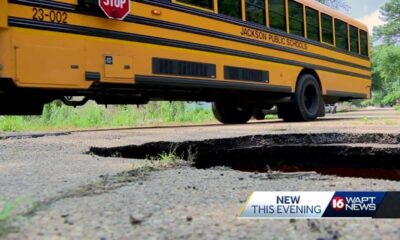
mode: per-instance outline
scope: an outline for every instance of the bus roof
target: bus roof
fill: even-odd
[[[321,3],[315,0],[294,0],[301,3],[305,5],[306,6],[313,8],[320,11],[321,12],[329,15],[333,17],[344,21],[351,25],[368,32],[368,28],[365,24],[346,15]]]

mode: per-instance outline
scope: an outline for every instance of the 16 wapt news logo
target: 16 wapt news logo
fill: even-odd
[[[291,218],[400,218],[400,192],[253,192],[237,217],[241,219],[268,219]],[[288,200],[283,202],[282,198]],[[297,201],[290,201],[294,199]]]
[[[397,196],[399,195],[394,193],[376,192],[336,192],[333,197],[329,205],[325,211],[322,217],[339,217],[372,218],[381,216],[384,212],[386,208],[395,208],[400,202],[394,203],[392,201],[393,196]],[[386,198],[386,204],[384,201]]]
[[[343,210],[348,211],[376,211],[377,207],[376,201],[376,197],[350,197],[346,198],[346,199],[339,196],[333,198],[331,204],[333,209],[338,212]]]

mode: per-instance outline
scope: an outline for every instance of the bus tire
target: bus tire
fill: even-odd
[[[266,115],[267,114],[263,113],[262,109],[256,108],[258,109],[255,109],[252,117],[256,120],[262,121],[260,120],[265,120]]]
[[[303,74],[298,80],[295,93],[290,103],[280,105],[278,109],[278,116],[285,121],[292,122],[296,121],[297,122],[313,121],[320,115],[321,107],[323,103],[320,85],[314,76],[309,74]]]
[[[254,110],[252,107],[246,106],[240,106],[236,104],[229,103],[223,102],[214,102],[212,105],[212,110],[215,117],[218,121],[224,124],[243,124],[248,122],[251,118],[253,114]]]

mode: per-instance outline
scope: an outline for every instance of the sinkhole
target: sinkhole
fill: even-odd
[[[173,142],[151,142],[141,145],[133,145],[109,148],[91,148],[89,153],[104,157],[115,157],[141,159],[154,159],[161,154],[168,153],[172,151],[183,159],[192,159],[194,167],[204,169],[220,166],[230,167],[235,170],[254,172],[280,171],[285,172],[312,171],[322,174],[351,177],[355,177],[396,180],[400,180],[400,134],[353,134],[331,133],[322,133],[320,134],[274,134],[249,136],[221,139],[214,139],[199,141]]]

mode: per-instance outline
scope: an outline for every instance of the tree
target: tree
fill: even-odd
[[[373,66],[372,71],[373,75],[372,80],[373,78],[374,103],[379,103],[385,105],[391,105],[395,104],[396,100],[400,99],[400,47],[392,45],[381,45],[373,48],[372,53],[372,59]]]
[[[388,0],[380,11],[386,24],[374,28],[374,34],[375,46],[373,46],[371,59],[372,63],[373,95],[373,102],[385,105],[393,105],[400,97],[400,16],[400,0]]]
[[[316,0],[332,8],[339,10],[343,10],[347,12],[350,10],[350,6],[347,4],[346,0]]]
[[[386,23],[382,26],[374,28],[375,39],[379,40],[383,40],[387,44],[398,44],[400,41],[400,0],[390,0],[381,8],[380,12],[383,17],[383,19]]]

